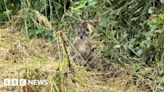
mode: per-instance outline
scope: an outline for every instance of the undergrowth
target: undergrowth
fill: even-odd
[[[21,91],[30,92],[28,90],[39,92],[88,92],[131,92],[164,92],[164,19],[163,0],[89,0],[55,0],[57,1],[49,0],[1,0],[0,3],[0,24],[0,71],[1,69],[0,77],[3,81],[4,78],[15,78],[38,79],[48,79],[49,83],[47,86],[4,87],[0,83],[0,90],[5,91]],[[74,24],[84,22],[85,21],[88,23],[88,27],[92,41],[93,53],[95,57],[93,66],[79,66],[77,65],[69,59],[67,51],[67,45],[73,41],[75,34],[73,27]]]

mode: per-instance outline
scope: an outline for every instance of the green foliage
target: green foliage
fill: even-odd
[[[96,0],[83,0],[83,1],[78,1],[73,3],[73,7],[71,7],[72,8],[72,12],[75,12],[76,14],[81,15],[85,12],[85,13],[92,10],[91,9],[93,9],[93,7],[95,7],[95,4],[98,2]],[[85,12],[85,11],[87,11]]]
[[[161,3],[164,3],[164,0],[160,0]]]
[[[156,41],[156,47],[159,51],[159,55],[162,56],[164,53],[164,14],[160,14],[160,15],[153,16],[155,17],[151,19],[149,23],[150,27],[150,29],[154,31],[154,34],[151,34],[154,36],[153,39],[158,39],[154,41]]]
[[[91,38],[94,37],[93,43],[95,46],[93,53],[99,55],[102,56],[102,61],[112,64],[109,66],[108,64],[104,67],[110,67],[110,71],[109,76],[114,79],[118,77],[128,79],[126,87],[128,87],[128,81],[131,84],[135,84],[135,88],[139,89],[138,85],[141,84],[145,86],[145,88],[152,89],[151,91],[158,91],[155,89],[163,89],[164,82],[161,80],[164,75],[164,69],[163,65],[164,55],[164,13],[163,6],[164,0],[0,0],[0,24],[4,24],[9,21],[11,25],[24,27],[28,34],[29,38],[43,38],[50,42],[60,40],[53,36],[53,32],[54,33],[62,29],[64,30],[68,39],[74,38],[73,25],[83,21],[87,21],[90,27],[94,27],[92,23],[97,15],[99,20],[99,25],[95,29],[93,36],[91,33]],[[55,92],[65,91],[72,92],[75,86],[79,87],[77,84],[81,84],[80,87],[84,87],[88,87],[85,82],[88,81],[90,86],[92,87],[94,83],[102,85],[103,84],[95,82],[96,79],[106,80],[111,78],[107,75],[108,73],[104,70],[106,74],[101,76],[97,73],[95,79],[93,78],[92,77],[88,79],[86,72],[82,72],[77,68],[74,74],[70,76],[66,69],[62,69],[62,73],[61,71],[56,72],[56,74],[51,81],[55,81],[52,85],[51,90]],[[52,49],[48,49],[46,44],[40,49],[35,51],[38,55],[40,50],[46,48],[45,56],[51,55],[51,50],[59,49],[59,51],[53,54],[66,55],[61,53],[59,43],[55,43]],[[14,43],[14,47],[22,47],[23,51],[20,53],[27,53],[26,57],[31,54],[31,48],[28,53],[25,49],[29,46],[23,45],[19,46],[15,46],[16,43]],[[41,78],[40,71],[36,70],[26,70],[32,73],[30,74],[37,73],[33,75],[36,77]],[[101,48],[97,47],[98,43],[94,43],[94,41],[102,43]],[[128,66],[124,69],[119,67],[116,67],[121,69],[115,69],[116,65],[123,67]],[[66,60],[61,55],[58,59]],[[150,80],[151,84],[143,83]],[[18,44],[24,39],[19,39]],[[25,76],[25,78],[30,79],[31,77]],[[97,51],[101,51],[101,53],[94,53]],[[12,52],[7,50],[7,54]],[[41,57],[36,56],[36,60]],[[109,63],[114,60],[114,64]],[[136,87],[136,82],[141,82],[142,83],[138,83]],[[67,64],[63,66],[67,68]],[[54,70],[54,67],[49,67]],[[124,76],[125,72],[128,74]],[[122,83],[120,87],[124,86]],[[65,46],[64,50],[67,51]],[[126,80],[122,81],[126,83]],[[69,87],[70,84],[73,87]],[[28,72],[25,74],[29,75]],[[81,74],[76,74],[76,72],[79,73]],[[51,57],[50,59],[55,58]],[[152,86],[148,87],[147,85]]]
[[[99,2],[101,6],[99,7],[103,7],[101,12],[102,16],[101,18],[99,34],[101,34],[102,39],[109,39],[105,41],[107,45],[105,47],[105,53],[103,50],[104,55],[110,58],[114,59],[120,63],[120,61],[125,64],[125,62],[130,63],[131,61],[144,62],[147,64],[151,64],[149,63],[156,60],[154,59],[160,59],[161,53],[161,49],[159,49],[159,44],[158,46],[159,38],[158,36],[162,33],[159,33],[159,30],[157,30],[149,25],[149,22],[154,21],[149,19],[150,14],[156,13],[156,8],[157,10],[156,4],[159,4],[159,2],[154,0],[148,1],[134,0],[130,1],[122,0],[118,0],[112,1],[104,0],[104,4]],[[154,23],[160,26],[164,26],[163,25],[160,21],[157,21],[160,23]],[[162,40],[160,40],[160,43],[163,43]],[[158,55],[160,56],[158,58],[157,54]],[[162,21],[163,20],[159,19],[160,20]],[[113,35],[110,34],[112,33]]]

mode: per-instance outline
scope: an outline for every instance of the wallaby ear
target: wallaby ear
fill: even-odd
[[[83,27],[87,28],[87,22],[86,21],[82,23]]]
[[[82,25],[88,32],[88,25],[86,21],[82,23]]]
[[[80,25],[81,24],[77,23],[73,25],[73,27],[75,30],[81,27],[80,26]]]

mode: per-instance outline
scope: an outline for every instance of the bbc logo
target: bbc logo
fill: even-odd
[[[27,83],[26,79],[4,79],[4,83],[3,81],[5,87],[6,86],[18,86],[18,85],[22,86],[26,86],[26,81]]]

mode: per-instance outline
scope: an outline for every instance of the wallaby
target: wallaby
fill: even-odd
[[[69,53],[71,57],[77,58],[76,56],[80,57],[79,56],[80,53],[80,55],[84,60],[88,60],[90,56],[91,52],[91,43],[89,38],[87,34],[88,28],[87,29],[87,24],[88,23],[84,22],[81,24],[76,24],[74,27],[76,34],[76,36],[74,40],[72,45],[70,47],[70,51]]]

